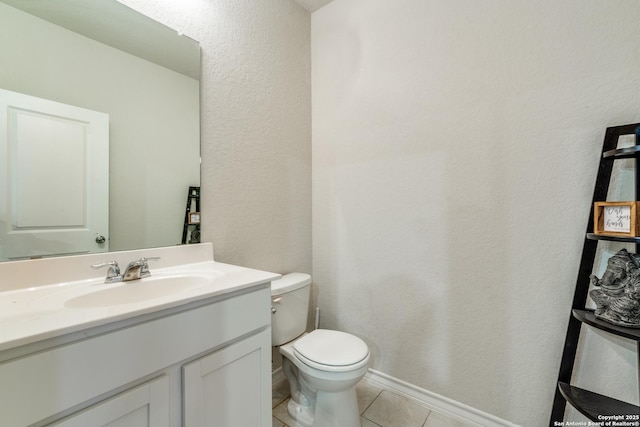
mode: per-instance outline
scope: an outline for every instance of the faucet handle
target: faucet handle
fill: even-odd
[[[122,277],[120,273],[120,269],[118,263],[114,261],[107,262],[101,263],[91,265],[92,268],[97,269],[105,267],[109,267],[107,273],[107,275],[105,279],[105,283],[110,283],[117,282],[121,281]]]
[[[141,277],[146,277],[150,276],[149,266],[148,265],[148,261],[155,261],[161,259],[161,257],[141,257],[139,261],[141,264],[141,269],[140,273]]]

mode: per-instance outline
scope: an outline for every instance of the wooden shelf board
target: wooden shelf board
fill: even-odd
[[[640,342],[640,328],[633,328],[615,325],[596,318],[593,310],[582,310],[574,309],[572,312],[574,317],[582,322],[594,327],[616,335],[631,339]]]
[[[609,397],[560,382],[558,386],[565,399],[569,403],[581,413],[593,421],[602,421],[601,416],[615,416],[636,415],[640,415],[640,407]]]
[[[636,145],[636,146],[610,150],[603,153],[603,158],[616,159],[631,158],[640,157],[640,146]]]
[[[640,237],[619,236],[615,236],[603,235],[592,233],[587,233],[587,238],[591,240],[604,240],[609,241],[624,242],[640,244]]]

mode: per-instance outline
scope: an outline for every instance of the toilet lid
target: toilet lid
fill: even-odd
[[[350,334],[338,331],[318,329],[300,338],[294,342],[293,346],[296,353],[306,359],[321,365],[334,366],[344,366],[353,365],[364,360],[368,356],[369,352],[367,344],[359,338]]]

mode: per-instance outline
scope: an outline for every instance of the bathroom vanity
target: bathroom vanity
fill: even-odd
[[[122,426],[271,426],[271,379],[270,282],[280,275],[214,262],[211,244],[194,245],[0,264],[0,426],[86,426],[99,425]],[[119,259],[121,265],[142,257],[161,257],[156,264],[150,263],[151,277],[129,282],[104,284],[104,271],[91,270],[90,265]]]

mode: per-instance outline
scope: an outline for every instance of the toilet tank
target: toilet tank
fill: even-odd
[[[290,273],[277,280],[271,281],[272,317],[272,346],[278,346],[293,340],[304,333],[306,330],[308,315],[311,284],[311,276],[303,273]]]

